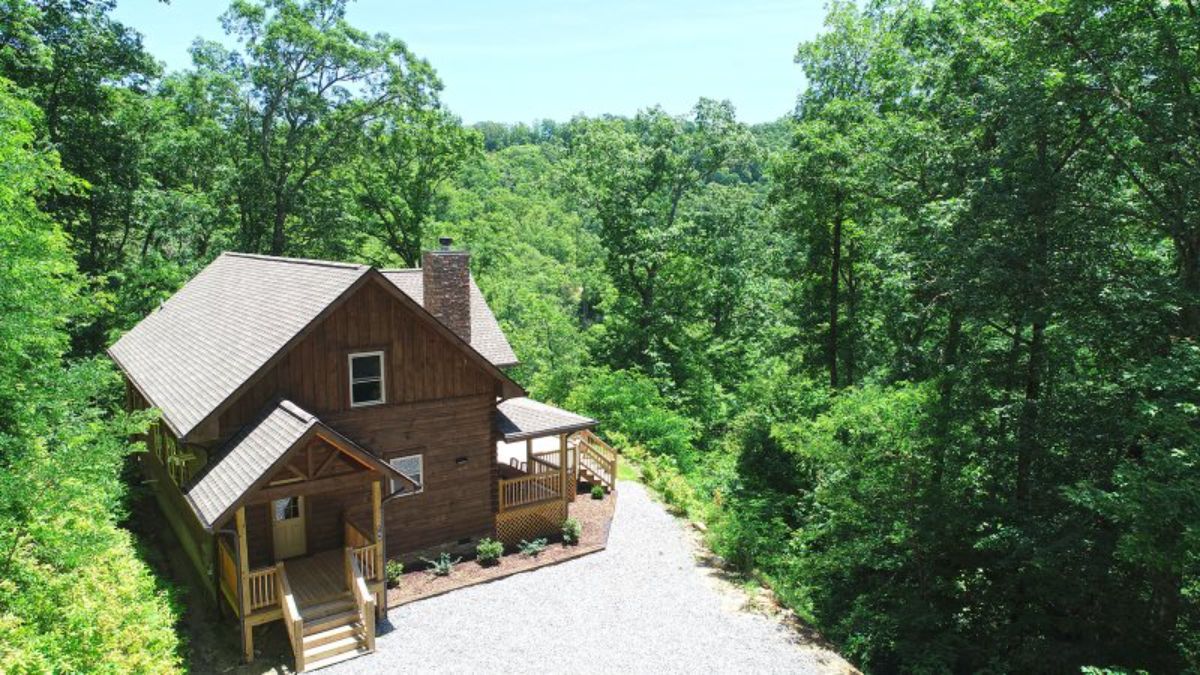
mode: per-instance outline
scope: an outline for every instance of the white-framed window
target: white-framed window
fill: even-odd
[[[389,459],[388,463],[399,472],[411,478],[419,486],[415,488],[408,482],[398,478],[393,478],[391,482],[391,493],[404,496],[416,494],[423,492],[424,483],[423,478],[423,455],[419,454],[414,455],[400,456]]]
[[[357,407],[385,403],[386,397],[384,351],[379,351],[354,353],[349,355],[350,399],[350,407]]]

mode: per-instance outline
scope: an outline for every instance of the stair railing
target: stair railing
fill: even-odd
[[[375,597],[370,591],[360,566],[352,548],[345,547],[345,563],[348,585],[354,596],[363,622],[367,651],[375,652]]]
[[[303,620],[294,597],[288,580],[283,561],[276,564],[276,572],[275,576],[279,601],[284,622],[294,654],[296,671],[302,673],[305,669],[305,661],[303,640],[304,636]]]

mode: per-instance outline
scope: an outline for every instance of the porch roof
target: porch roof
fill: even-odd
[[[504,442],[510,442],[574,432],[594,427],[599,423],[595,420],[525,397],[505,399],[497,404],[497,429],[502,434]]]
[[[315,436],[319,436],[342,452],[349,454],[371,469],[412,482],[409,478],[323,423],[314,415],[286,399],[268,405],[260,417],[227,442],[208,467],[184,491],[186,498],[207,531],[223,523],[250,492],[268,478],[293,448],[302,446]]]

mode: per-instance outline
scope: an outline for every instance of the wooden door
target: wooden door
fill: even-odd
[[[273,546],[275,561],[293,557],[305,555],[307,551],[306,547],[305,506],[303,496],[278,499],[272,502]]]

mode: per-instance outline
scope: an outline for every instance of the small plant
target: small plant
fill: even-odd
[[[491,566],[499,563],[500,558],[503,554],[503,544],[499,541],[489,538],[483,538],[477,545],[476,550],[478,563],[483,566]]]
[[[461,557],[452,559],[449,553],[443,551],[436,561],[423,558],[421,559],[430,566],[428,571],[435,576],[445,577],[450,575],[454,567],[461,561]]]
[[[564,544],[573,545],[579,542],[582,530],[582,526],[578,520],[573,517],[569,517],[563,523],[561,528]]]
[[[605,491],[603,487],[599,485],[594,485],[591,489],[590,493],[593,500],[602,500],[605,496]]]
[[[547,546],[548,540],[545,538],[539,538],[531,541],[525,540],[520,541],[520,552],[527,557],[537,557]]]
[[[388,587],[397,587],[404,570],[403,564],[395,560],[388,560],[385,565],[385,575]]]

